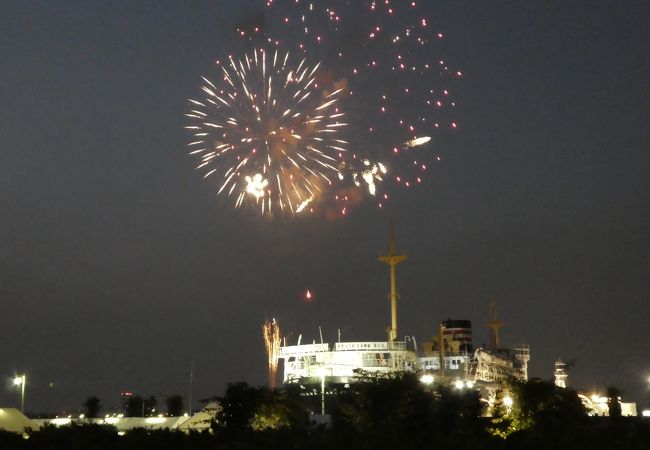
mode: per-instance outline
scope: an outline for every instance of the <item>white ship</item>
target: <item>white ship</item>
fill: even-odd
[[[441,322],[431,341],[422,343],[419,348],[415,337],[409,337],[404,341],[397,340],[397,305],[396,266],[407,258],[397,253],[393,231],[391,226],[388,254],[378,259],[390,266],[390,289],[391,323],[386,341],[338,342],[331,344],[327,342],[301,344],[300,337],[296,345],[284,345],[279,348],[279,357],[283,362],[283,382],[305,384],[353,384],[362,374],[384,376],[405,372],[418,372],[424,382],[446,381],[469,386],[478,383],[486,385],[496,384],[509,378],[528,380],[527,366],[530,356],[528,345],[521,345],[511,350],[500,348],[499,330],[502,325],[497,319],[494,304],[490,303],[490,344],[488,348],[473,348],[471,321],[449,319]]]

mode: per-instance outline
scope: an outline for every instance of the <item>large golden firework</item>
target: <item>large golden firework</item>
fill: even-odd
[[[205,171],[204,178],[215,176],[218,180],[217,193],[232,197],[236,208],[248,203],[256,204],[263,214],[277,210],[300,213],[332,184],[342,179],[341,167],[347,151],[347,142],[339,137],[339,130],[347,125],[343,120],[344,115],[338,104],[342,88],[336,89],[320,85],[317,79],[319,64],[311,66],[305,58],[295,61],[289,53],[276,50],[257,49],[238,60],[230,56],[225,64],[220,64],[222,81],[216,84],[203,76],[203,99],[190,100],[191,106],[187,115],[193,122],[186,127],[194,136],[189,144],[190,154],[200,157],[197,169]]]

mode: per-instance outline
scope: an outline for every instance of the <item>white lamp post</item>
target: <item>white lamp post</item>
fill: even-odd
[[[26,376],[27,375],[23,374],[19,376],[16,376],[13,381],[13,382],[15,386],[21,386],[21,412],[24,414],[25,389],[26,383]]]
[[[318,368],[317,372],[318,374],[321,378],[321,415],[325,415],[325,370],[322,366]]]

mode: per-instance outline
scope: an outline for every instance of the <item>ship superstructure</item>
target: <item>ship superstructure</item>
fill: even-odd
[[[338,342],[332,345],[328,343],[287,346],[281,348],[280,357],[284,362],[284,383],[318,381],[325,376],[330,382],[346,384],[353,381],[362,371],[370,374],[381,375],[386,375],[397,372],[412,371],[416,368],[417,360],[415,351],[406,349],[406,342],[394,341],[380,342]]]
[[[518,346],[513,349],[501,348],[499,331],[503,324],[497,320],[495,302],[489,304],[490,321],[488,325],[490,332],[490,346],[475,348],[472,339],[472,325],[470,320],[448,319],[440,323],[432,339],[417,347],[415,338],[408,338],[404,341],[397,340],[397,301],[399,297],[396,286],[396,266],[407,257],[397,252],[393,229],[391,224],[388,254],[378,258],[390,266],[390,300],[391,324],[387,329],[387,341],[336,342],[332,344],[325,342],[306,344],[286,345],[280,346],[279,359],[283,360],[283,383],[318,384],[330,383],[343,384],[353,383],[362,375],[384,376],[405,372],[419,372],[427,382],[444,381],[489,385],[494,385],[511,378],[527,380],[530,352],[527,345]]]
[[[284,383],[311,383],[327,379],[331,383],[351,383],[362,373],[381,375],[417,370],[417,348],[407,349],[407,341],[397,341],[397,301],[399,296],[396,281],[396,266],[408,258],[397,251],[393,226],[391,222],[388,253],[379,257],[379,261],[386,263],[390,270],[390,296],[391,325],[387,329],[387,341],[337,342],[332,345],[325,342],[281,347],[279,358],[284,361]]]

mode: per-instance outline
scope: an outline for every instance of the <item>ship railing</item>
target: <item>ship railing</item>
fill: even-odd
[[[334,350],[337,351],[401,351],[406,350],[406,343],[401,341],[396,341],[394,342],[341,342],[335,343]]]
[[[280,347],[280,358],[284,358],[292,356],[305,356],[318,353],[323,353],[329,351],[329,344],[324,343],[322,344],[312,344],[292,346],[288,346]]]

